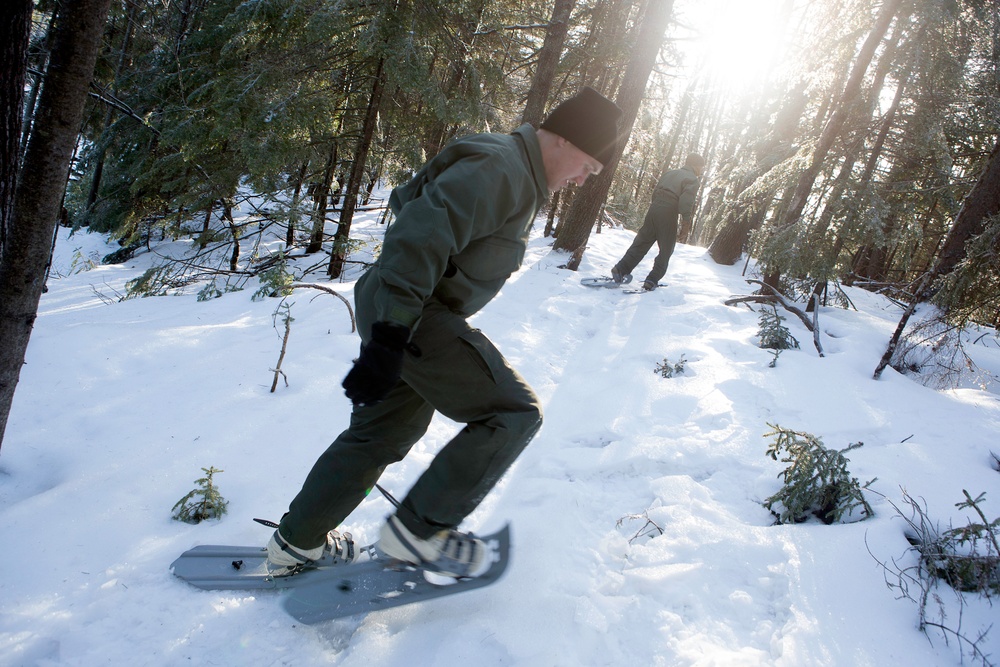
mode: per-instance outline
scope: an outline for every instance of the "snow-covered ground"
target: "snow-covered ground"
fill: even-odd
[[[889,369],[879,382],[870,377],[900,313],[895,304],[867,292],[848,290],[857,310],[823,309],[820,320],[825,358],[819,357],[804,326],[786,313],[786,325],[803,345],[768,367],[772,354],[757,347],[758,314],[722,300],[749,291],[739,267],[716,266],[701,248],[679,245],[662,290],[637,296],[582,287],[580,277],[606,274],[634,236],[623,229],[594,234],[579,273],[560,269],[546,238],[534,237],[523,267],[475,321],[537,390],[546,412],[543,429],[501,483],[467,522],[466,528],[488,533],[511,521],[514,544],[511,566],[501,582],[481,591],[307,628],[285,614],[276,595],[196,591],[171,575],[168,565],[195,544],[264,544],[271,532],[250,519],[280,517],[315,459],[348,422],[349,404],[339,386],[358,348],[344,303],[316,290],[297,290],[290,299],[293,322],[283,369],[289,382],[269,392],[285,329],[275,314],[279,300],[250,301],[253,288],[200,303],[195,294],[117,301],[116,296],[155,259],[147,253],[120,267],[89,264],[114,248],[98,236],[62,231],[0,456],[0,527],[9,567],[0,582],[0,665],[524,665],[822,665],[826,666],[957,665],[962,658],[958,640],[917,630],[917,605],[887,587],[879,560],[907,568],[917,562],[904,536],[903,488],[945,526],[966,524],[962,490],[988,493],[983,507],[990,519],[1000,516],[1000,473],[993,467],[1000,421],[997,385],[933,391]],[[812,433],[836,450],[863,441],[848,454],[851,474],[863,482],[878,477],[866,497],[878,513],[868,522],[827,526],[817,522],[777,526],[761,502],[779,489],[783,464],[766,457],[770,424]],[[209,465],[224,470],[215,479],[230,509],[223,520],[190,525],[171,520],[171,509]],[[400,497],[458,426],[439,418],[405,461],[388,469],[381,483]],[[948,624],[973,640],[999,618],[987,600],[968,595],[961,606],[949,588],[942,589]],[[390,506],[374,494],[344,524],[362,543],[373,539]],[[998,340],[990,334],[968,348],[978,363],[994,376],[1000,372]],[[686,372],[669,380],[654,372],[658,362],[686,359]],[[354,224],[359,238],[381,236],[375,212]],[[1000,628],[994,627],[979,648],[1000,660]],[[356,273],[332,286],[349,298]],[[167,243],[159,251],[176,252],[186,246]]]

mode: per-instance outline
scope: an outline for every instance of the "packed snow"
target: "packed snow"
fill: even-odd
[[[918,630],[918,605],[887,586],[886,564],[908,569],[918,562],[906,538],[904,490],[945,528],[977,518],[956,506],[965,491],[988,494],[981,505],[990,520],[1000,515],[998,383],[1000,346],[994,332],[970,333],[966,348],[980,368],[959,387],[935,391],[889,368],[878,382],[871,375],[900,316],[900,306],[877,294],[847,288],[854,308],[824,307],[820,314],[822,359],[800,320],[782,312],[802,348],[773,355],[757,346],[758,312],[723,300],[751,292],[742,266],[717,266],[700,247],[679,245],[661,289],[642,295],[584,287],[579,279],[607,274],[635,235],[619,228],[593,234],[580,271],[563,270],[539,219],[524,264],[493,302],[473,319],[537,391],[546,414],[541,432],[463,527],[485,534],[511,522],[513,549],[509,571],[491,588],[307,627],[284,613],[277,593],[201,592],[173,576],[168,566],[180,553],[198,544],[264,545],[271,531],[251,519],[279,519],[316,458],[347,424],[351,408],[339,385],[359,347],[345,303],[318,290],[298,289],[287,300],[293,320],[277,389],[270,391],[284,333],[278,299],[250,300],[255,287],[198,302],[196,285],[172,296],[120,300],[128,281],[165,256],[191,252],[189,241],[162,242],[123,265],[100,265],[99,258],[118,247],[99,235],[62,229],[0,454],[0,524],[8,572],[0,581],[0,665],[430,665],[699,665],[858,666],[980,664],[957,637]],[[762,501],[780,490],[784,464],[765,455],[771,424],[814,434],[833,450],[864,442],[848,452],[850,473],[862,483],[877,477],[865,495],[877,516],[857,523],[777,525]],[[999,619],[988,599],[939,586],[927,614],[975,641]],[[405,460],[385,471],[380,484],[400,497],[459,426],[439,417]],[[212,465],[229,513],[220,520],[191,525],[171,520],[171,508]],[[391,506],[374,493],[344,523],[359,542],[372,542]],[[375,210],[355,220],[354,235],[371,243],[351,259],[363,261],[385,231]],[[977,645],[995,663],[1000,657],[1000,628],[993,627]],[[332,287],[349,299],[362,265],[358,262]],[[684,358],[684,373],[665,379],[655,367]],[[323,261],[316,256],[296,261],[298,269]],[[653,258],[652,252],[635,272],[640,280]]]

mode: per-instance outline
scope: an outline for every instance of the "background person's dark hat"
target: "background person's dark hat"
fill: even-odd
[[[541,124],[541,128],[561,136],[583,151],[606,165],[610,162],[618,139],[618,122],[623,112],[618,106],[592,88],[586,86],[580,93],[558,105]]]

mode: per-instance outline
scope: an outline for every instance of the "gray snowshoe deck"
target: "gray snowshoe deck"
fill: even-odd
[[[290,576],[274,576],[274,568],[268,564],[266,548],[245,546],[199,545],[183,553],[170,566],[175,575],[196,587],[207,590],[235,590],[280,589],[301,584],[332,568],[341,568],[349,566],[343,559],[335,559],[328,554],[308,568]],[[369,559],[374,547],[369,546],[358,549],[359,559]]]
[[[170,567],[174,574],[194,586],[208,590],[281,590],[285,610],[302,623],[309,624],[450,595],[487,586],[498,580],[507,568],[510,546],[509,524],[492,535],[480,537],[490,548],[491,566],[483,575],[472,578],[451,579],[437,574],[433,579],[450,581],[446,584],[432,583],[425,575],[426,570],[387,559],[370,546],[359,549],[358,560],[351,563],[329,557],[317,561],[313,567],[288,576],[275,576],[267,569],[266,548],[200,545],[182,554]]]

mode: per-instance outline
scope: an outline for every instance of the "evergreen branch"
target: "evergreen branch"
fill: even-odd
[[[136,120],[159,136],[161,132],[149,124],[147,120],[141,117],[124,102],[112,94],[95,82],[92,81],[90,86],[98,92],[89,91],[88,95],[118,110],[127,116]],[[38,77],[43,77],[44,73],[28,66],[27,71],[32,74]]]
[[[979,504],[985,496],[985,492],[981,494],[974,500],[966,489],[962,490],[966,500],[956,506],[960,508],[970,508],[974,510],[982,520],[983,531],[990,540],[997,555],[1000,556],[1000,542],[996,533],[990,528],[1000,523],[1000,519],[991,523],[987,518]]]

